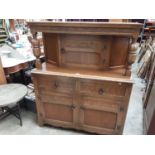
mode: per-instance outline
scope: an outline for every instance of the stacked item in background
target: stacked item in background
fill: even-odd
[[[34,86],[31,82],[28,86],[27,84],[28,92],[24,99],[24,105],[23,105],[26,110],[29,110],[33,112],[36,112],[35,95],[34,90]]]
[[[137,61],[136,61],[138,66],[137,69],[137,73],[138,77],[142,79],[147,80],[147,78],[149,75],[150,67],[153,61],[154,61],[155,49],[155,39],[154,39],[151,37],[143,43],[141,45],[137,59]]]
[[[154,135],[155,133],[155,104],[154,100],[155,92],[155,39],[152,35],[151,37],[141,44],[138,54],[136,63],[135,63],[137,75],[139,78],[141,82],[142,85],[143,83],[143,90],[142,88],[143,94],[142,102],[143,104],[143,115],[144,119],[143,123],[144,127],[144,134]]]
[[[7,33],[5,29],[6,28],[0,27],[0,45],[3,45],[7,39],[8,37]]]
[[[35,101],[34,87],[34,86],[31,82],[28,86],[27,84],[28,91],[27,96],[26,94],[25,98],[30,99],[34,101]]]

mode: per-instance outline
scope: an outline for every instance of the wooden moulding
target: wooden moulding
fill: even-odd
[[[136,37],[140,34],[139,33],[140,28],[142,28],[143,24],[135,23],[111,23],[107,22],[97,23],[90,23],[82,22],[78,23],[74,22],[64,22],[66,23],[60,22],[51,22],[45,21],[43,22],[28,22],[28,26],[30,27],[32,33],[35,34],[35,32],[48,32],[52,33],[75,34],[82,34],[101,35],[112,35],[127,36],[131,36]]]

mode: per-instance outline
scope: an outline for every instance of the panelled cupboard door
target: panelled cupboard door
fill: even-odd
[[[61,64],[62,66],[71,67],[89,68],[96,69],[100,69],[109,67],[110,53],[110,51],[111,37],[95,36],[88,35],[80,37],[82,36],[80,35],[61,35],[60,48],[61,57],[60,55]]]
[[[123,127],[121,126],[123,122],[124,108],[121,103],[117,103],[113,101],[95,98],[83,96],[81,96],[80,98],[81,106],[80,105],[79,123],[80,127],[84,130],[96,133],[105,134],[121,134],[122,130]]]
[[[45,123],[49,123],[53,125],[59,126],[63,125],[65,127],[73,127],[74,108],[73,103],[73,98],[71,96],[65,95],[60,95],[54,94],[49,96],[44,94],[42,96],[40,104],[44,105],[43,106],[43,110],[45,115]]]
[[[67,77],[55,76],[40,75],[36,78],[37,84],[37,91],[39,95],[37,96],[38,100],[37,104],[39,116],[40,119],[38,120],[43,120],[43,124],[49,124],[57,126],[61,126],[71,128],[74,126],[74,117],[76,110],[74,104],[75,84],[75,80],[72,78]],[[41,112],[41,116],[40,114]]]

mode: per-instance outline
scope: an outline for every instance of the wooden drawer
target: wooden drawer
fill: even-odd
[[[81,94],[85,94],[91,96],[98,96],[102,97],[107,96],[115,96],[124,97],[126,93],[127,84],[118,82],[103,81],[99,80],[81,80],[80,83],[80,92]]]
[[[74,79],[69,77],[55,76],[52,75],[48,76],[46,75],[42,75],[37,78],[39,92],[45,91],[45,92],[66,93],[72,94],[74,90],[75,86],[75,81]]]
[[[73,96],[67,95],[66,94],[54,93],[42,92],[39,97],[40,101],[43,102],[53,103],[58,104],[62,104],[66,105],[71,106],[73,102]]]

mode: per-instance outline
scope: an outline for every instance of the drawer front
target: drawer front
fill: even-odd
[[[73,96],[71,95],[56,93],[58,94],[54,93],[50,93],[42,92],[39,97],[40,101],[45,102],[58,104],[62,104],[66,105],[71,106],[73,102]]]
[[[74,90],[75,86],[75,81],[74,79],[69,77],[55,76],[49,75],[51,76],[42,75],[37,78],[38,82],[38,88],[40,92],[43,91],[48,92],[63,93],[67,93],[72,94],[75,89]]]
[[[103,81],[97,80],[81,80],[80,83],[80,92],[81,94],[85,94],[91,96],[98,96],[102,97],[103,95],[103,97],[107,95],[108,96],[113,96],[124,97],[126,93],[127,84],[118,82]]]

